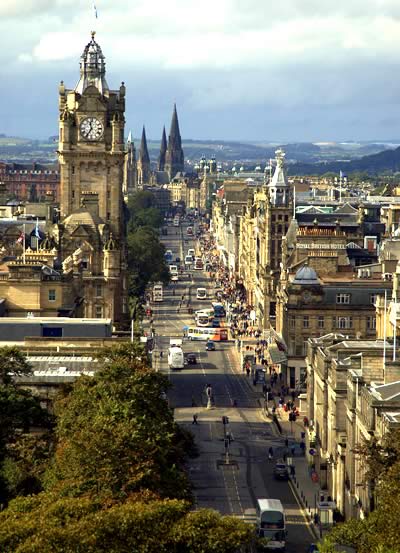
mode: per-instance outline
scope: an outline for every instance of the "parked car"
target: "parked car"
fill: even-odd
[[[187,363],[190,365],[198,364],[197,363],[196,355],[193,353],[188,353],[186,356]]]
[[[288,468],[286,464],[283,459],[279,459],[276,463],[274,469],[274,475],[275,479],[280,480],[286,480],[286,482],[289,478],[289,475]]]
[[[206,343],[206,351],[215,351],[215,344],[212,340],[208,340]]]

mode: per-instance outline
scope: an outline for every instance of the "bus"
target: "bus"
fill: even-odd
[[[225,328],[208,328],[192,327],[187,328],[187,336],[189,340],[202,340],[209,341],[207,340],[218,341],[226,341],[228,338],[228,330]]]
[[[206,312],[197,312],[195,318],[197,327],[208,327],[212,326],[212,315]]]
[[[154,303],[155,302],[162,302],[163,300],[163,285],[161,284],[155,284],[153,287],[153,291],[152,295]]]
[[[182,339],[171,338],[170,341],[170,346],[168,352],[168,365],[170,369],[184,369],[184,356],[182,348]]]
[[[194,269],[199,270],[203,270],[204,265],[202,259],[200,258],[195,258],[194,265]]]
[[[265,547],[266,550],[275,551],[284,551],[286,546],[286,537],[287,533],[286,529],[284,509],[280,500],[276,499],[257,499],[256,511],[258,535],[269,539],[269,540]]]
[[[217,318],[221,318],[225,317],[226,313],[225,312],[225,308],[223,304],[219,302],[212,302],[212,306],[214,310],[214,316]]]
[[[198,288],[197,287],[196,295],[196,299],[202,300],[207,299],[207,292],[206,288],[200,288],[202,287]]]
[[[167,264],[171,263],[173,258],[173,254],[171,250],[166,250],[165,254],[164,255],[165,260],[167,263]]]

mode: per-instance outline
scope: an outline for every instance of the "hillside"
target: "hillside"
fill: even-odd
[[[348,161],[337,161],[333,162],[312,164],[308,163],[296,163],[289,166],[289,174],[294,175],[300,175],[313,174],[318,175],[330,172],[338,173],[341,171],[346,174],[354,172],[367,172],[372,175],[384,172],[400,172],[400,147],[393,150],[386,150],[375,154],[364,156],[359,159]]]

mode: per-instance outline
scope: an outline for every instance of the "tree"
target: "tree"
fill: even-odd
[[[153,193],[149,191],[138,191],[130,197],[128,203],[128,208],[131,214],[139,212],[147,209],[156,207],[156,199]]]
[[[18,348],[14,346],[6,346],[0,348],[0,381],[4,384],[11,384],[13,376],[29,375],[32,371],[32,367],[28,362],[25,354]]]
[[[377,501],[377,507],[363,520],[350,520],[335,527],[323,542],[322,553],[330,553],[334,543],[346,544],[355,547],[358,553],[369,553],[381,550],[385,552],[400,553],[398,531],[400,524],[400,511],[398,507],[398,499],[400,495],[400,430],[393,430],[386,435],[381,442],[373,438],[360,446],[357,450],[357,454],[364,458],[367,468],[364,484],[370,488]]]
[[[179,457],[175,442],[176,428],[171,411],[164,397],[169,383],[164,375],[154,372],[137,359],[132,360],[124,359],[113,359],[95,377],[82,377],[75,384],[71,394],[56,404],[57,424],[56,433],[58,440],[54,461],[47,475],[47,489],[58,489],[69,495],[76,495],[87,493],[119,498],[144,489],[149,489],[165,497],[191,498],[190,486],[181,468],[184,452]]]
[[[127,239],[128,251],[128,267],[131,276],[129,285],[130,287],[130,295],[139,296],[143,294],[148,283],[160,281],[167,284],[169,280],[169,272],[164,257],[165,249],[154,230],[146,227],[142,227],[129,234]]]
[[[18,553],[110,553],[134,552],[143,553],[235,553],[242,546],[249,546],[254,540],[254,530],[252,526],[236,518],[224,517],[213,511],[205,510],[189,512],[190,505],[186,502],[175,500],[151,500],[129,499],[123,503],[113,503],[105,506],[93,498],[60,498],[53,494],[41,494],[37,497],[14,500],[6,510],[0,513],[0,550]]]
[[[6,455],[2,464],[1,473],[4,480],[7,493],[7,499],[14,498],[19,495],[27,495],[36,494],[42,491],[42,480],[51,452],[52,435],[49,431],[41,435],[27,434],[19,435],[17,439],[6,446]]]

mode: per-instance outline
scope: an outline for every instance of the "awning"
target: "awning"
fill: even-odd
[[[282,364],[287,362],[287,357],[285,353],[279,350],[279,348],[275,345],[270,345],[268,348],[268,353],[270,357],[272,364]]]

